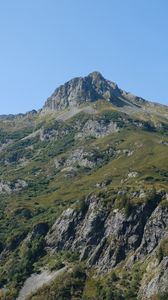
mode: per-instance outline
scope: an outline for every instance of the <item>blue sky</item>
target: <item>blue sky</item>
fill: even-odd
[[[84,76],[95,70],[101,71],[104,77],[116,82],[120,87],[144,98],[162,103],[168,104],[168,89],[167,85],[168,73],[168,0],[26,0],[5,0],[0,2],[0,114],[24,112],[33,109],[39,109],[57,86],[76,76]]]

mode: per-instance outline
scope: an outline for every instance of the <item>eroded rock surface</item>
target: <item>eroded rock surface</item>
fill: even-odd
[[[147,271],[143,277],[141,284],[141,285],[138,296],[139,299],[152,299],[152,297],[159,294],[163,294],[167,292],[168,290],[168,257],[165,257],[158,266],[157,260],[156,262],[151,261],[153,262],[147,265]]]
[[[162,239],[167,235],[168,217],[168,208],[161,205],[160,202],[162,198],[162,192],[158,191],[152,201],[148,201],[133,207],[127,216],[124,210],[114,209],[111,211],[104,207],[102,199],[98,198],[93,195],[89,196],[78,208],[72,207],[64,211],[49,231],[46,238],[47,251],[54,253],[63,250],[79,251],[80,256],[80,260],[86,260],[88,267],[92,266],[96,268],[99,274],[110,271],[127,258],[126,268],[131,269],[135,262],[142,261],[148,257],[152,257],[142,280],[139,292],[139,299],[150,299],[153,295],[166,291],[168,274],[168,258],[164,257],[164,259],[160,261],[154,256]],[[155,258],[155,267],[152,277],[148,276],[153,259]]]
[[[47,235],[46,240],[48,246],[48,250],[52,251],[56,251],[68,249],[79,249],[81,259],[88,259],[88,264],[95,265],[100,269],[110,269],[116,265],[125,258],[128,253],[132,251],[137,251],[136,257],[133,259],[139,259],[152,252],[163,236],[168,224],[168,213],[167,208],[163,208],[158,205],[160,200],[160,194],[151,202],[143,203],[142,205],[133,207],[129,216],[127,216],[122,210],[120,211],[116,209],[110,212],[103,205],[102,201],[94,196],[88,197],[82,205],[82,210],[77,210],[74,208],[67,209],[55,223]]]
[[[122,93],[116,84],[110,81],[105,80],[102,75],[98,72],[94,72],[83,78],[81,77],[75,78],[69,81],[63,85],[56,89],[52,96],[47,100],[43,108],[43,111],[49,111],[47,110],[56,111],[60,111],[68,107],[73,107],[78,106],[83,103],[93,102],[99,99],[105,99],[112,102],[117,106],[121,106],[125,105],[124,99],[119,98],[122,97]]]

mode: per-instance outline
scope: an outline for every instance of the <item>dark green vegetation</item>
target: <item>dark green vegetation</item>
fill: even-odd
[[[145,270],[145,263],[138,264],[128,271],[120,266],[105,276],[96,276],[96,269],[87,269],[86,262],[78,263],[79,257],[78,253],[64,252],[49,256],[45,247],[45,236],[49,228],[65,209],[74,204],[77,210],[85,210],[84,199],[91,193],[96,195],[102,199],[104,207],[110,211],[114,209],[122,210],[128,218],[132,209],[145,202],[152,201],[156,196],[156,191],[163,190],[163,196],[167,192],[168,170],[168,124],[164,107],[155,107],[156,113],[146,114],[141,113],[127,114],[102,101],[98,101],[95,105],[97,112],[91,115],[81,112],[63,122],[56,120],[57,113],[45,114],[35,113],[12,118],[0,119],[0,256],[0,287],[2,291],[2,299],[11,300],[15,299],[26,278],[32,273],[47,265],[50,270],[58,269],[66,264],[70,264],[70,270],[62,274],[49,285],[40,289],[37,293],[29,298],[33,300],[46,299],[54,299],[113,300],[136,300],[141,278]],[[161,242],[156,255],[160,262],[168,253],[168,242],[166,238]],[[145,197],[140,198],[135,195],[140,190],[146,191]],[[160,205],[168,206],[168,201],[164,196]],[[117,130],[109,130],[111,122],[115,123]],[[88,134],[86,123],[92,121],[92,125]],[[167,299],[165,295],[156,295],[157,299]],[[99,124],[99,131],[95,130],[95,122]],[[164,110],[164,118],[160,117]],[[124,189],[126,193],[118,193]]]

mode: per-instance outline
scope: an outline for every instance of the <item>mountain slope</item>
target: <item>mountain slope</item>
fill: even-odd
[[[61,279],[56,278],[49,286],[38,291],[31,299],[160,299],[168,287],[167,273],[168,257],[167,227],[168,223],[168,190],[167,186],[168,172],[167,150],[168,146],[168,107],[152,103],[123,91],[114,83],[105,79],[99,72],[94,72],[85,77],[73,79],[56,90],[39,112],[35,111],[22,115],[0,117],[0,215],[0,285],[3,299],[15,299],[25,280],[33,273],[47,268],[54,270],[67,266],[69,272],[61,273]]]

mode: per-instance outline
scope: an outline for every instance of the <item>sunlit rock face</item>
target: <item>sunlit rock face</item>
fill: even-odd
[[[120,98],[119,100],[119,96],[121,96],[121,91],[116,84],[112,82],[107,80],[98,72],[94,72],[85,77],[75,78],[69,81],[55,90],[55,91],[47,100],[43,108],[43,110],[59,111],[64,109],[68,107],[75,107],[88,102],[93,102],[100,99],[104,99],[107,101],[112,101],[115,105],[119,106],[123,106],[124,104]]]

